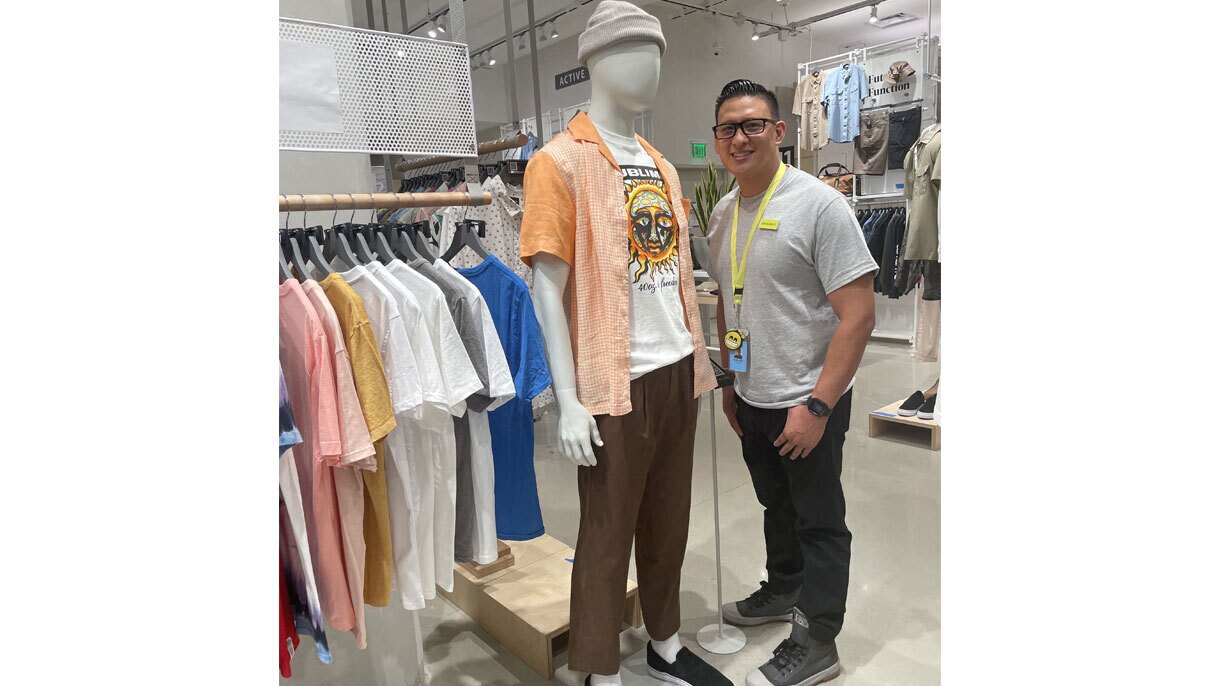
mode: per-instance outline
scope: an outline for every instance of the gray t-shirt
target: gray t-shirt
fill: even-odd
[[[461,290],[449,280],[449,276],[422,259],[413,261],[408,264],[441,288],[449,307],[457,330],[482,386],[480,390],[466,398],[468,410],[481,411],[489,406],[493,400],[489,391],[488,371],[483,345],[482,322]],[[471,446],[468,414],[453,418],[456,443],[455,544],[454,557],[457,562],[473,562],[475,528],[473,475],[471,469]]]
[[[764,219],[779,221],[778,229],[758,227],[748,255],[740,323],[735,320],[730,250],[733,210],[740,189],[728,192],[714,208],[709,235],[711,258],[709,273],[719,283],[728,329],[743,327],[749,331],[749,371],[737,373],[736,392],[743,401],[760,408],[785,408],[800,404],[808,397],[820,376],[830,341],[839,322],[826,294],[879,269],[872,258],[850,206],[843,195],[815,177],[798,169],[789,168],[767,207]],[[763,194],[742,201],[738,221],[738,256],[739,262]]]

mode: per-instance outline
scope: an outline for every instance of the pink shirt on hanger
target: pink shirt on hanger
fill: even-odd
[[[343,452],[342,437],[339,426],[338,404],[330,344],[324,328],[298,281],[289,278],[279,287],[280,359],[290,399],[303,441],[294,451],[297,464],[315,574],[318,579],[323,611],[333,626],[343,632],[355,629],[355,618],[346,573],[337,498],[332,468],[340,464]]]
[[[355,620],[354,633],[358,649],[367,647],[364,604],[366,548],[363,529],[364,517],[364,493],[362,476],[356,470],[376,467],[375,452],[356,391],[351,364],[338,318],[324,291],[316,281],[311,279],[302,282],[302,288],[326,332],[333,364],[339,423],[342,445],[341,466],[333,469],[348,584]]]

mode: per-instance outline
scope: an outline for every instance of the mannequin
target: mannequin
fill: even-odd
[[[591,445],[603,446],[594,417],[577,399],[570,333],[562,301],[570,274],[570,267],[555,255],[540,253],[534,259],[535,308],[545,342],[558,409],[559,441],[563,454],[579,466],[597,466]],[[652,41],[629,41],[607,49],[590,58],[588,66],[592,88],[589,117],[598,127],[628,138],[636,134],[634,124],[636,115],[650,107],[655,98],[660,77],[660,49]],[[654,649],[670,663],[675,660],[681,644],[676,633],[662,641],[651,640]],[[591,686],[621,685],[621,675],[591,675]]]
[[[647,669],[656,679],[695,686],[729,686],[730,681],[680,643],[680,580],[689,523],[690,486],[698,396],[716,386],[705,346],[686,248],[687,226],[676,169],[634,131],[635,117],[655,102],[665,44],[658,20],[629,2],[602,0],[579,39],[579,59],[590,70],[591,106],[533,157],[526,173],[521,257],[533,267],[535,309],[545,344],[558,411],[558,440],[562,453],[577,465],[582,522],[573,565],[569,667],[589,675],[584,682],[592,686],[620,685],[618,640],[622,614],[621,595],[634,543],[642,606],[649,635]]]
[[[591,444],[604,445],[592,415],[577,401],[570,333],[562,301],[570,273],[570,267],[555,255],[540,253],[534,261],[535,309],[545,339],[559,415],[559,441],[562,453],[579,466],[595,466],[597,462]],[[660,49],[652,41],[628,41],[591,56],[588,65],[592,87],[589,117],[598,127],[628,138],[636,134],[634,123],[636,115],[649,108],[655,99],[660,77]]]

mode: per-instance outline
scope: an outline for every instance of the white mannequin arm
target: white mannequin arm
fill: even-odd
[[[541,327],[559,413],[558,439],[563,453],[579,466],[596,466],[597,462],[591,445],[603,446],[593,415],[577,399],[573,356],[569,330],[562,300],[571,268],[561,259],[548,253],[539,253],[534,256],[534,308]]]

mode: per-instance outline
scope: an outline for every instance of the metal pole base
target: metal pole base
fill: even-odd
[[[697,640],[700,646],[705,650],[711,653],[724,655],[739,652],[746,644],[746,637],[741,630],[728,624],[717,624],[713,623],[706,626],[698,631]]]

